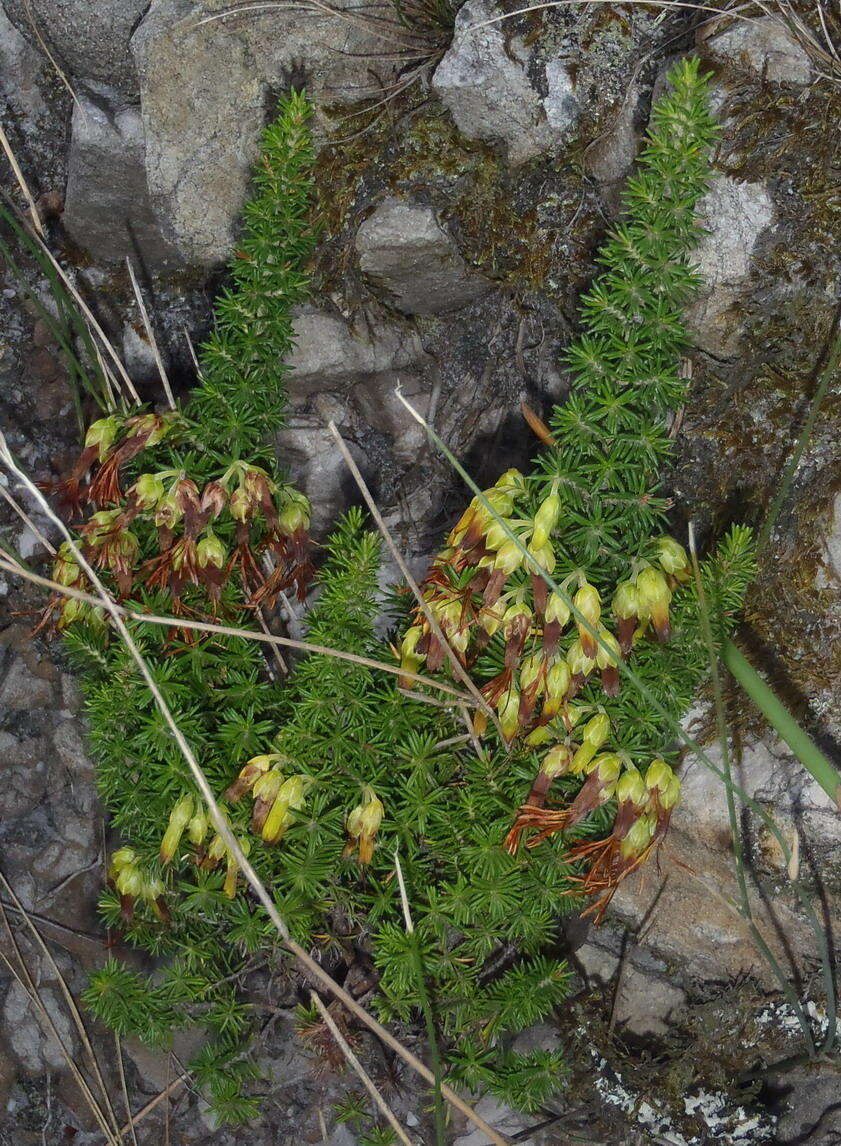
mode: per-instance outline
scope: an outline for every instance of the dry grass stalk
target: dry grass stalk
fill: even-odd
[[[451,696],[462,705],[473,704],[472,698],[441,682],[390,664],[348,652],[272,634],[178,617],[136,612],[114,603],[114,608],[124,617],[139,622],[240,638],[277,646],[282,646],[313,654],[328,656],[395,675],[404,676]],[[0,568],[31,583],[94,606],[101,606],[100,597],[62,585],[48,578],[38,575],[7,557],[0,556]]]
[[[310,991],[310,998],[340,1049],[347,1062],[356,1073],[376,1105],[404,1146],[413,1146],[413,1144],[373,1081],[367,1073],[338,1027],[329,1010],[315,991]]]
[[[95,1078],[105,1100],[115,1129],[117,1125],[107,1088],[99,1066],[98,1060],[80,1013],[72,994],[51,952],[27,911],[4,874],[0,871],[0,881],[49,965],[59,984],[72,1017]]]
[[[103,1110],[65,1043],[41,997],[12,931],[5,908],[0,902],[0,912],[8,937],[11,948],[18,962],[18,967],[0,950],[0,959],[33,1005],[43,1027],[54,1040],[92,1113],[109,1146],[119,1146],[122,1141],[116,1128],[116,1121],[107,1091],[103,1091],[109,1116],[107,1120]]]
[[[176,405],[170,383],[154,332],[152,325],[139,283],[137,279],[131,259],[127,257],[126,262],[132,286],[147,336],[151,346],[163,388],[171,410],[176,410]]]
[[[397,564],[402,575],[411,589],[430,625],[432,632],[444,648],[455,676],[466,686],[475,704],[485,712],[500,732],[496,713],[478,689],[446,639],[435,617],[424,598],[416,581],[397,547],[365,482],[334,422],[330,420],[328,426],[373,518]]]
[[[27,204],[28,209],[35,232],[42,239],[45,234],[44,227],[37,208],[36,203],[5,132],[0,123],[0,143]]]

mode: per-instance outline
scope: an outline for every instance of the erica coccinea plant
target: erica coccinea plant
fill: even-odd
[[[498,717],[498,733],[507,745],[522,743],[535,751],[537,770],[505,839],[508,850],[533,849],[558,832],[569,842],[565,856],[579,867],[582,891],[597,896],[590,910],[600,917],[619,883],[661,844],[681,788],[673,767],[678,748],[674,730],[709,666],[696,585],[685,549],[668,533],[667,502],[659,488],[660,470],[671,454],[669,418],[683,402],[687,385],[680,363],[687,339],[681,313],[699,284],[690,259],[700,233],[696,208],[710,177],[708,154],[716,132],[696,59],[681,61],[669,74],[671,91],[654,105],[646,144],[623,196],[625,214],[598,254],[601,272],[582,301],[582,332],[566,354],[571,394],[551,415],[549,427],[529,415],[545,446],[528,477],[513,469],[468,505],[422,585],[424,599],[402,641],[401,656],[406,667],[446,668],[445,645],[430,625],[430,613],[450,648],[473,674]],[[737,526],[702,570],[709,606],[723,623],[738,610],[753,569],[751,532]],[[584,829],[594,811],[606,808],[612,825],[604,838],[589,839]],[[482,734],[488,725],[481,711],[474,722]],[[631,667],[631,680],[619,676],[621,662]]]

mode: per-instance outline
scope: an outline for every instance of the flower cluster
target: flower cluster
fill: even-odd
[[[122,847],[113,854],[108,869],[108,878],[120,897],[121,914],[126,921],[132,918],[136,902],[140,900],[149,904],[157,917],[165,923],[169,918],[164,901],[165,888],[163,882],[157,877],[152,875],[141,866],[136,852],[131,847]]]
[[[603,694],[612,699],[620,692],[619,663],[648,635],[663,643],[670,638],[670,606],[674,589],[691,575],[685,549],[671,537],[659,537],[649,544],[650,558],[631,561],[627,577],[616,584],[608,606],[584,570],[576,569],[551,590],[544,575],[554,573],[562,537],[561,508],[557,479],[529,513],[528,482],[518,470],[509,470],[465,510],[422,584],[423,607],[418,606],[400,649],[401,667],[411,672],[444,668],[448,653],[474,672],[482,654],[501,644],[501,669],[481,684],[481,693],[496,713],[503,740],[508,744],[521,737],[528,747],[547,749],[530,795],[506,840],[509,850],[515,850],[525,829],[536,829],[529,847],[557,831],[569,830],[631,783],[624,777],[640,775],[628,759],[613,753],[595,755],[609,738],[610,722],[604,711],[594,711],[579,737],[574,729],[591,708],[572,703],[592,674],[599,672]],[[668,818],[660,801],[653,810],[646,799],[632,822],[620,813],[611,846],[636,858],[632,864],[603,859],[592,879],[619,881],[662,839]],[[553,813],[543,807],[551,782],[562,774],[580,778],[584,785],[569,807]],[[674,775],[668,789],[669,813],[680,791]],[[473,725],[480,736],[488,729],[485,714],[478,711]],[[430,620],[430,613],[441,633],[438,637]]]
[[[120,474],[126,465],[179,427],[178,416],[149,414],[120,420],[113,414],[94,422],[88,430],[82,455],[64,489],[72,488],[74,504],[97,507],[79,529],[84,559],[113,577],[119,596],[128,597],[136,583],[168,592],[178,605],[187,584],[202,588],[215,611],[224,585],[235,576],[251,604],[272,603],[280,591],[293,587],[303,597],[312,574],[308,534],[310,507],[306,498],[289,485],[276,483],[264,468],[238,460],[200,486],[177,464],[141,472],[124,493]],[[66,545],[57,558],[53,574],[60,584],[86,589],[86,580]],[[64,601],[58,624],[61,629],[84,614],[78,602]],[[260,563],[265,555],[272,561],[272,571],[267,574]],[[87,487],[81,483],[96,468]]]
[[[224,798],[233,804],[249,792],[254,801],[250,827],[267,845],[274,846],[280,842],[288,829],[295,821],[295,814],[304,807],[306,794],[311,784],[310,778],[302,773],[285,778],[283,768],[289,763],[282,754],[272,753],[254,757],[241,769],[236,780],[225,792]]]
[[[225,896],[232,899],[236,895],[239,866],[235,857],[229,849],[223,837],[216,831],[206,844],[207,838],[211,831],[211,822],[200,800],[187,795],[179,800],[172,809],[160,849],[160,861],[166,866],[175,859],[185,833],[193,849],[193,860],[201,870],[213,870],[224,860],[226,864],[226,876],[223,887]],[[251,847],[248,837],[236,837],[243,854],[248,855]]]

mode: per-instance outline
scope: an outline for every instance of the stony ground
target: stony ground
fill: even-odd
[[[5,0],[0,15],[0,81],[4,124],[67,263],[73,266],[146,396],[156,397],[154,365],[121,262],[128,253],[140,264],[175,386],[191,383],[185,331],[200,339],[234,232],[260,130],[278,92],[303,77],[317,101],[318,178],[325,233],[313,302],[300,313],[290,386],[292,415],[277,444],[316,505],[322,530],[353,494],[324,427],[329,417],[340,424],[408,555],[423,558],[462,496],[393,395],[397,382],[480,479],[527,460],[533,445],[517,411],[522,399],[542,410],[565,392],[557,353],[568,341],[596,245],[613,217],[665,59],[696,44],[714,72],[714,102],[723,128],[699,261],[708,287],[692,312],[691,395],[675,433],[677,460],[670,480],[678,528],[692,518],[702,542],[728,522],[761,520],[813,396],[838,304],[837,85],[774,18],[715,26],[636,7],[562,10],[472,29],[499,13],[487,0],[468,0],[450,33],[429,32],[425,76],[374,114],[356,115],[361,100],[405,75],[363,27],[281,13],[198,23],[225,5],[171,0]],[[569,931],[579,987],[557,1027],[525,1036],[570,1045],[571,1086],[542,1131],[485,1101],[481,1111],[519,1142],[841,1142],[837,1064],[798,1063],[750,1083],[756,1065],[797,1054],[796,1031],[728,898],[735,888],[724,797],[708,772],[687,761],[685,794],[662,866],[618,895],[611,920],[597,932]],[[0,848],[2,935],[0,977],[0,1144],[103,1142],[59,1047],[38,1021],[35,993],[72,1059],[85,1056],[62,986],[77,998],[108,950],[95,910],[109,830],[98,803],[73,679],[56,644],[30,636],[43,600],[35,589],[0,580]],[[750,600],[744,645],[769,671],[790,705],[830,752],[840,739],[841,518],[836,386],[825,402]],[[354,1144],[362,1132],[333,1123],[333,1103],[349,1086],[293,1036],[297,987],[281,966],[254,966],[247,987],[265,1003],[258,1048],[268,1096],[259,1123],[237,1132],[212,1129],[199,1097],[180,1084],[137,1125],[138,1143]],[[0,418],[11,448],[39,481],[62,472],[78,443],[73,393],[39,313],[6,263],[0,270]],[[735,694],[730,703],[739,738],[739,781],[797,844],[801,872],[823,919],[839,918],[841,828],[832,804]],[[751,894],[772,946],[821,1023],[821,992],[813,941],[788,887],[780,858],[747,816]],[[187,1039],[168,1056],[125,1041],[120,1049],[132,1111],[139,1111],[177,1079],[196,1042]],[[427,1099],[373,1044],[360,1046],[405,1122],[424,1141]],[[125,1120],[117,1049],[107,1032],[89,1029],[118,1124]],[[37,568],[45,556],[38,538],[2,504],[3,540]],[[12,898],[17,895],[50,954],[35,942]],[[480,1138],[454,1125],[458,1146],[479,1146]],[[692,727],[707,736],[710,720],[702,703]],[[46,285],[29,266],[26,277],[43,300]],[[20,199],[4,165],[3,188]]]

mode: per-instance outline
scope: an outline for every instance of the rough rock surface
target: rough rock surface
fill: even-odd
[[[246,194],[250,169],[258,154],[259,134],[278,94],[293,82],[303,84],[320,103],[345,103],[372,95],[372,77],[356,57],[372,53],[379,42],[352,23],[294,8],[211,19],[230,6],[216,1],[201,5],[183,0],[157,0],[132,36],[132,49],[140,79],[141,105],[146,138],[148,183],[153,202],[185,258],[203,268],[223,263],[231,251],[237,221]]]
[[[129,105],[120,107],[102,98],[81,95],[74,107],[63,223],[68,233],[93,259],[105,264],[121,262],[128,256],[145,267],[160,272],[168,262],[179,263],[177,253],[163,236],[158,218],[151,205],[146,179],[144,130],[139,108]]]
[[[139,21],[150,7],[149,0],[3,0],[3,6],[9,17],[33,46],[45,45],[60,67],[68,73],[71,80],[89,87],[101,84],[117,89],[124,98],[135,99],[137,81],[129,48],[130,38]]]
[[[489,291],[492,285],[485,277],[469,270],[453,239],[442,226],[433,208],[420,204],[389,199],[378,206],[359,228],[355,242],[361,269],[386,291],[386,298],[406,314],[428,314],[457,310]]]
[[[812,65],[808,54],[792,32],[781,14],[753,18],[748,21],[735,19],[722,31],[717,32],[708,39],[706,49],[716,62],[728,63],[753,72],[772,82],[803,86],[809,83],[812,76]]]
[[[750,277],[756,245],[774,220],[774,204],[767,187],[761,183],[739,182],[727,176],[718,175],[698,207],[707,232],[692,257],[703,283],[700,297],[690,308],[688,321],[698,348],[720,357],[733,357],[738,351],[743,330],[742,320],[745,298],[750,290]]]
[[[518,164],[569,140],[580,109],[570,71],[560,59],[549,59],[543,67],[543,94],[530,75],[530,54],[522,37],[509,37],[505,24],[499,22],[503,10],[487,0],[469,0],[458,12],[453,43],[434,73],[433,88],[450,111],[460,131],[467,137],[502,144],[511,163]]]

